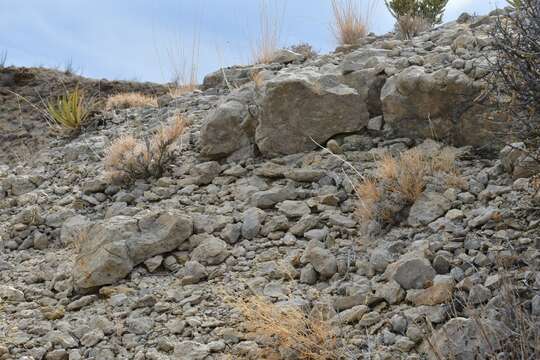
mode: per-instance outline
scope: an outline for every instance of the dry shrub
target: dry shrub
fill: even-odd
[[[257,64],[266,64],[271,62],[274,54],[278,49],[280,40],[282,21],[284,16],[285,8],[282,9],[276,8],[271,11],[266,0],[260,0],[259,13],[259,28],[257,38],[251,43],[252,63]]]
[[[151,137],[139,140],[130,135],[123,136],[113,142],[107,151],[106,156],[104,161],[108,179],[113,182],[129,182],[137,179],[160,178],[165,171],[166,167],[174,160],[176,147],[174,145],[176,141],[186,130],[186,122],[182,116],[177,116],[169,126],[161,126]]]
[[[367,23],[372,6],[368,3],[368,9],[365,15],[363,15],[354,0],[331,0],[334,18],[332,29],[337,42],[340,45],[356,45],[360,43],[361,39],[365,37],[367,33],[368,27]]]
[[[108,110],[119,109],[124,109],[142,107],[158,107],[157,98],[139,93],[130,92],[132,93],[122,93],[110,96],[108,98],[106,102],[106,107]]]
[[[410,149],[397,156],[386,152],[377,163],[374,176],[370,177],[364,177],[355,188],[356,193],[360,201],[356,214],[364,221],[376,220],[385,223],[390,223],[394,222],[395,215],[407,206],[411,205],[418,199],[425,189],[427,184],[427,177],[437,175],[444,178],[446,187],[455,186],[463,187],[463,181],[455,164],[455,151],[451,148],[444,148],[432,156],[427,156],[418,149]]]
[[[293,45],[289,47],[289,50],[302,55],[307,59],[311,59],[317,57],[318,55],[317,51],[315,51],[311,45],[307,43],[298,43],[300,44]]]
[[[253,296],[246,299],[237,296],[228,298],[231,305],[242,313],[247,330],[269,341],[270,345],[266,352],[274,353],[279,348],[293,351],[300,360],[328,360],[341,358],[343,351],[339,346],[336,329],[326,320],[322,320],[317,316],[310,316],[297,306],[289,305],[278,306],[258,296]]]
[[[484,359],[495,360],[499,359],[516,360],[531,360],[540,358],[540,317],[531,313],[530,299],[536,292],[524,282],[517,282],[509,268],[512,265],[500,257],[497,261],[497,273],[500,277],[498,292],[490,301],[489,305],[476,307],[468,301],[465,292],[456,293],[448,306],[450,310],[448,314],[450,318],[465,318],[472,319],[478,331],[479,345],[471,355],[476,359]],[[423,336],[428,348],[436,360],[459,359],[459,350],[446,332],[442,331],[435,333],[431,324],[427,322],[427,329],[431,330]],[[512,260],[520,257],[513,255]]]
[[[408,15],[403,15],[398,17],[396,21],[395,28],[396,32],[404,39],[411,39],[421,33],[428,30],[432,27],[431,23],[424,18],[420,16]]]

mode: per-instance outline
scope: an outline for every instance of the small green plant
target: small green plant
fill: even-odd
[[[77,87],[71,91],[66,91],[66,93],[53,101],[49,101],[46,107],[45,114],[51,128],[57,130],[78,131],[84,122],[89,116],[91,112],[91,104],[82,91]]]
[[[424,19],[433,26],[442,22],[442,17],[446,6],[449,0],[385,0],[385,3],[391,14],[397,20],[403,16],[419,17]]]

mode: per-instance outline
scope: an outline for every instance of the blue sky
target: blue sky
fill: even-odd
[[[249,63],[251,46],[256,38],[259,21],[260,0],[0,0],[0,53],[7,50],[7,65],[63,67],[69,62],[86,77],[163,82],[171,80],[173,68],[182,69],[185,62],[189,67],[193,38],[199,38],[199,78],[221,66]],[[330,0],[268,0],[270,13],[282,14],[280,37],[282,46],[302,42],[308,42],[321,52],[327,52],[336,47],[329,27],[332,20]],[[462,11],[484,14],[505,2],[501,0],[450,0],[445,15],[445,21],[454,20]],[[392,30],[393,19],[388,13],[383,0],[370,0],[376,2],[372,17],[372,31],[379,34]],[[358,0],[361,7],[369,0]]]

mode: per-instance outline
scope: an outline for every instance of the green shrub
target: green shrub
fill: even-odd
[[[66,93],[53,101],[49,101],[46,108],[46,116],[51,127],[56,130],[77,131],[90,114],[91,110],[90,102],[85,97],[84,93],[77,87],[71,91],[66,91]]]
[[[394,18],[398,19],[403,16],[419,17],[424,19],[432,25],[441,23],[445,7],[449,0],[385,0],[385,4]]]

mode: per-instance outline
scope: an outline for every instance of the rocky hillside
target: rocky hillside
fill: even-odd
[[[78,85],[85,94],[98,102],[113,94],[127,92],[139,92],[149,95],[159,96],[167,93],[167,87],[158,84],[123,81],[95,80],[56,70],[41,68],[26,68],[6,67],[0,69],[0,162],[7,162],[28,161],[33,159],[37,149],[47,146],[47,124],[42,115],[35,107],[44,108],[49,100],[64,94],[66,90]]]
[[[517,146],[501,148],[489,130],[497,113],[482,95],[491,43],[486,33],[494,16],[464,16],[406,42],[389,35],[365,38],[365,44],[307,60],[286,50],[276,53],[274,64],[224,69],[206,77],[201,91],[160,99],[160,107],[105,111],[95,115],[99,120],[73,138],[42,137],[43,145],[31,163],[6,160],[6,148],[17,135],[2,138],[0,173],[0,359],[462,359],[507,358],[511,346],[526,348],[532,360],[540,349],[538,334],[540,303],[538,185],[527,157]],[[181,150],[164,177],[123,185],[111,184],[104,175],[103,158],[110,143],[125,133],[143,137],[179,114],[189,120],[190,127],[179,143]],[[398,200],[391,184],[412,168],[381,167],[385,164],[407,164],[404,153],[419,161],[430,159],[430,172],[422,172],[421,194],[412,201]],[[1,126],[16,134],[42,135],[16,122],[38,117],[29,110],[22,114],[2,111]],[[25,94],[46,86],[38,73],[32,72]],[[371,218],[361,211],[370,197],[380,208]],[[358,190],[370,179],[378,179],[371,195]],[[303,336],[293,336],[292,325],[301,323]],[[1,80],[0,93],[6,100],[6,80]],[[25,78],[7,84],[26,83]],[[10,69],[23,75],[28,70]]]

